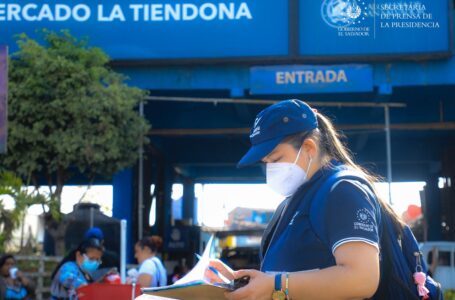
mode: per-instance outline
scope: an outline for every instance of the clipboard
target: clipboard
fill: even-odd
[[[226,299],[224,295],[226,291],[234,290],[234,286],[227,283],[211,283],[203,278],[206,268],[208,268],[209,256],[211,247],[213,240],[213,235],[208,242],[204,251],[203,255],[199,257],[199,261],[189,273],[172,285],[166,286],[145,288],[141,289],[143,294],[137,300],[169,299],[188,300],[222,300]]]
[[[202,280],[197,280],[199,281],[195,281],[182,284],[176,284],[169,286],[160,287],[152,288],[143,288],[142,291],[144,295],[148,295],[173,299],[184,300],[225,300],[224,292],[231,290],[223,286],[212,284]],[[157,299],[154,297],[149,297],[151,298],[144,297],[144,299]]]

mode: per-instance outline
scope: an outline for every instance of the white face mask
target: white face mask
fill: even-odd
[[[293,195],[296,191],[307,179],[307,174],[312,162],[312,158],[310,157],[308,166],[306,171],[304,170],[296,164],[299,158],[301,151],[301,147],[293,164],[285,162],[281,163],[266,163],[266,175],[267,185],[273,190],[279,194],[286,197]]]

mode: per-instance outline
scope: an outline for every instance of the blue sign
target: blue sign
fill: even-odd
[[[448,53],[450,49],[449,34],[450,23],[449,18],[449,0],[421,0],[417,1],[389,0],[334,0],[312,1],[300,0],[299,25],[299,55],[315,57],[319,56],[350,55],[415,55],[427,53]]]
[[[251,0],[167,0],[131,1],[125,0],[107,1],[67,0],[58,1],[42,0],[33,1],[29,0],[7,0],[0,2],[0,40],[9,44],[12,53],[16,50],[14,35],[24,32],[35,38],[37,29],[46,28],[55,31],[67,29],[76,37],[88,37],[90,45],[102,47],[113,59],[124,60],[193,58],[243,57],[260,56],[286,56],[288,52],[288,1],[266,0],[257,1]]]
[[[49,0],[5,0],[0,3],[0,42],[8,44],[11,52],[18,50],[13,36],[24,32],[35,38],[39,29],[46,28],[55,31],[67,29],[77,37],[88,37],[90,45],[101,47],[115,60],[183,59],[272,58],[287,59],[292,52],[294,58],[307,58],[351,56],[353,60],[361,56],[385,56],[390,55],[409,56],[450,53],[450,21],[449,0],[325,0],[317,1],[299,0],[298,22],[289,19],[290,12],[289,1],[269,0],[148,0],[122,0],[112,1],[64,0],[57,2]],[[289,37],[289,32],[298,32],[298,36]],[[291,39],[296,41],[289,49]]]
[[[296,65],[290,65],[288,66],[278,66],[256,67],[251,68],[250,72],[251,94],[293,94],[316,93],[355,92],[369,92],[373,90],[373,72],[371,66],[367,65],[346,65],[324,66]]]
[[[188,250],[189,245],[190,233],[189,228],[187,227],[180,226],[176,226],[171,228],[171,230],[168,235],[167,233],[166,240],[166,250],[177,251],[181,251]]]
[[[7,88],[8,78],[8,70],[7,66],[8,54],[7,56],[8,51],[6,46],[0,46],[0,153],[6,153],[7,143],[7,100],[8,92]]]

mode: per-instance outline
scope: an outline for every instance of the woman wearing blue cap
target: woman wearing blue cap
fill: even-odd
[[[77,299],[76,289],[82,286],[93,282],[91,275],[91,273],[98,269],[104,249],[100,241],[94,238],[90,238],[84,240],[80,245],[66,256],[55,269],[51,277],[52,281],[51,288],[51,299],[56,300],[73,299]]]
[[[331,122],[321,114],[300,100],[286,100],[271,106],[260,112],[255,121],[250,136],[252,147],[239,162],[240,167],[260,162],[266,164],[267,185],[286,198],[279,206],[263,235],[261,250],[261,271],[251,270],[233,271],[218,260],[211,261],[211,265],[224,275],[231,279],[249,276],[250,280],[246,286],[225,295],[229,299],[392,299],[382,294],[379,287],[380,278],[379,221],[380,204],[397,224],[400,222],[389,206],[379,199],[377,192],[372,188],[375,178],[354,163],[349,152],[341,142]],[[347,169],[354,170],[370,183],[366,184],[356,180],[342,180],[330,188],[326,201],[319,203],[312,203],[317,193],[332,175]],[[213,272],[207,271],[207,276],[214,281],[218,280]]]

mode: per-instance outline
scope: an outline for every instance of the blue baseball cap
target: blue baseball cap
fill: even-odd
[[[268,107],[260,112],[257,116],[250,132],[250,139],[252,146],[239,162],[237,166],[242,167],[257,163],[274,150],[275,147],[282,142],[285,137],[302,132],[307,132],[317,128],[318,124],[316,114],[309,105],[300,100],[295,99],[282,101]]]
[[[96,227],[91,227],[86,231],[84,235],[84,239],[88,239],[93,238],[97,239],[101,241],[104,240],[104,236],[103,232],[100,228]]]

